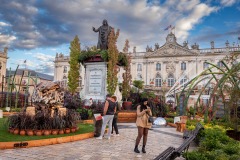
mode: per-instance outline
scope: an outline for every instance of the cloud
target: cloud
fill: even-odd
[[[0,22],[0,27],[3,26],[1,27],[9,26],[11,25],[4,22]]]
[[[40,62],[38,63],[44,62],[45,63],[46,62],[53,61],[55,57],[53,56],[41,53],[34,53],[33,57],[34,57]]]
[[[16,37],[12,35],[13,36],[9,35],[6,35],[0,34],[0,47],[2,48],[10,46],[10,43],[11,45],[14,41],[15,40],[18,38]]]
[[[182,39],[186,39],[188,37],[189,33],[190,30],[194,28],[193,27],[201,21],[201,18],[207,16],[211,13],[218,10],[218,8],[214,7],[210,7],[205,4],[199,4],[195,6],[194,7],[189,15],[184,18],[180,20],[176,23],[176,27],[178,31],[176,35]]]
[[[239,0],[221,0],[220,3],[222,5],[225,7],[227,7],[231,6],[237,2]]]
[[[10,0],[3,0],[4,2],[0,7],[0,18],[4,20],[4,23],[9,24],[8,29],[9,30],[4,30],[5,34],[18,39],[10,46],[15,49],[31,49],[39,47],[53,47],[68,43],[73,40],[74,36],[78,35],[81,43],[90,46],[97,44],[97,34],[92,31],[92,26],[97,27],[101,25],[103,19],[107,19],[110,25],[116,29],[120,28],[120,35],[118,42],[119,50],[122,50],[126,38],[129,39],[131,47],[136,46],[139,48],[144,48],[149,42],[151,46],[156,42],[163,42],[167,33],[162,30],[170,24],[175,25],[178,30],[177,38],[182,39],[187,39],[189,32],[195,25],[201,22],[202,18],[207,16],[218,9],[215,7],[211,7],[210,4],[205,4],[197,0],[187,1],[189,0],[182,0],[177,2],[173,1],[151,1],[148,3],[144,0],[88,0],[90,1],[81,0],[77,1],[73,0],[65,1],[51,0],[53,1],[45,0],[40,1],[26,0],[22,1]]]
[[[35,61],[34,68],[38,69],[36,70],[42,73],[49,74],[51,74],[52,76],[54,69],[54,62],[53,62],[55,58],[54,56],[48,54],[40,53],[34,53],[32,54],[35,59]]]

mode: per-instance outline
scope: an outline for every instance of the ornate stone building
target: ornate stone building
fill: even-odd
[[[4,76],[5,78],[6,74],[6,70],[7,60],[8,59],[7,54],[8,48],[5,47],[3,53],[1,50],[0,53],[0,83],[2,83],[2,77]]]
[[[210,66],[206,62],[210,62],[218,65],[222,65],[220,62],[224,57],[230,53],[237,51],[240,51],[240,46],[230,46],[227,40],[226,46],[222,48],[214,48],[214,41],[210,42],[210,48],[200,49],[198,44],[195,44],[189,47],[188,42],[184,42],[183,45],[178,44],[175,35],[171,33],[167,35],[165,44],[162,46],[156,43],[154,48],[147,46],[146,52],[136,52],[136,47],[133,48],[133,52],[128,54],[130,54],[132,58],[131,63],[131,68],[132,80],[140,80],[144,81],[145,89],[147,90],[154,91],[156,95],[165,95],[169,89],[173,87],[177,83],[181,84],[191,79]],[[64,56],[61,53],[56,55],[55,61],[54,81],[61,81],[63,85],[67,86],[67,77],[69,69],[69,56]],[[80,68],[80,86],[84,84],[84,74],[85,70],[82,65]],[[122,82],[122,76],[123,70],[124,69],[120,68],[118,76],[120,82]]]
[[[132,62],[131,66],[132,80],[140,80],[144,81],[145,88],[154,92],[159,95],[164,95],[169,89],[173,87],[175,83],[181,84],[191,79],[210,66],[206,62],[210,62],[218,65],[222,65],[220,61],[228,54],[236,51],[240,51],[240,46],[230,46],[227,40],[226,46],[222,48],[214,48],[214,41],[210,42],[211,48],[204,49],[200,49],[198,44],[194,43],[189,49],[188,42],[184,42],[183,45],[178,44],[175,35],[171,33],[167,35],[165,44],[160,47],[157,43],[153,49],[147,45],[146,52],[137,52],[135,47],[132,54]]]

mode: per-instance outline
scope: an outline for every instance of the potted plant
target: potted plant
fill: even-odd
[[[60,119],[60,115],[54,115],[52,118],[52,133],[53,135],[57,135],[59,131],[61,118]]]
[[[66,126],[65,133],[70,133],[71,131],[73,132],[77,131],[76,130],[77,123],[76,125],[77,120],[81,119],[80,118],[79,114],[75,111],[73,110],[69,110],[68,108],[67,113],[64,117],[65,122]]]
[[[63,116],[59,116],[60,120],[59,118],[59,134],[64,134],[64,129],[66,125],[66,122],[63,118]]]
[[[20,118],[18,114],[14,114],[14,115],[9,116],[7,120],[7,125],[9,129],[9,132],[15,134],[19,134],[19,129],[21,120],[20,122]]]

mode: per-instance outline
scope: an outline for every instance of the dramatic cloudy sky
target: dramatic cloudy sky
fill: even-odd
[[[131,48],[136,45],[138,52],[143,51],[147,45],[152,46],[157,42],[161,47],[165,42],[165,38],[169,31],[163,30],[170,25],[175,26],[175,33],[179,44],[186,40],[188,41],[190,45],[196,42],[200,45],[200,48],[206,48],[210,47],[210,41],[215,40],[215,47],[224,47],[227,39],[231,45],[239,43],[237,39],[240,35],[240,0],[146,0],[50,0],[0,0],[0,49],[2,52],[4,47],[9,47],[7,68],[15,69],[18,63],[22,69],[24,66],[23,61],[26,60],[27,67],[48,74],[53,74],[53,63],[56,53],[62,53],[65,55],[69,55],[69,44],[76,34],[79,36],[82,47],[96,45],[98,34],[92,31],[92,26],[99,27],[102,23],[102,19],[107,19],[109,24],[116,29],[120,29],[120,35],[118,41],[118,49],[122,50],[125,39],[129,39]]]

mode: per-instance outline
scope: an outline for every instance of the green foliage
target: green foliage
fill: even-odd
[[[109,59],[108,54],[108,50],[85,50],[81,51],[81,54],[80,54],[78,59],[79,63],[83,64],[86,60],[97,55],[100,55],[103,60],[103,61],[108,62]],[[118,58],[118,62],[117,62],[119,66],[126,66],[129,62],[127,57],[126,54],[122,53],[119,53]]]
[[[189,160],[208,160],[206,156],[203,154],[197,151],[193,151],[191,152],[187,152],[183,154],[183,157]]]
[[[78,60],[80,53],[80,44],[78,36],[75,36],[74,40],[71,42],[70,51],[70,59],[69,63],[70,65],[70,69],[68,73],[68,84],[69,90],[72,94],[76,92],[79,85],[79,81],[80,73],[79,74],[80,65],[78,61]]]
[[[85,60],[86,60],[91,57],[98,55],[98,54],[102,56],[101,57],[104,61],[108,61],[108,51],[106,50],[85,50],[80,52],[82,53],[79,55],[78,61],[83,64]]]
[[[129,58],[131,57],[127,56],[127,54],[126,53],[122,53],[120,52],[118,56],[118,64],[121,66],[125,66],[123,67],[130,65],[130,59]]]
[[[131,87],[130,85],[132,80],[131,71],[131,58],[129,54],[128,56],[128,48],[130,47],[129,45],[129,41],[127,40],[126,39],[125,44],[123,51],[125,53],[120,53],[119,56],[120,57],[119,60],[120,63],[125,64],[124,67],[125,73],[123,73],[123,77],[122,92],[123,99],[125,99],[127,101],[128,98],[130,97]]]
[[[107,78],[107,89],[108,93],[113,95],[116,89],[118,81],[117,75],[118,71],[117,62],[118,64],[118,54],[119,56],[118,50],[116,45],[117,39],[119,35],[119,30],[117,30],[116,34],[115,32],[113,28],[108,38],[108,61]]]
[[[212,125],[208,124],[203,127],[205,128],[203,132],[202,133],[204,134],[200,134],[201,138],[200,145],[198,149],[194,151],[185,153],[184,157],[190,160],[201,159],[221,160],[227,160],[231,159],[234,160],[238,160],[240,157],[240,143],[228,137],[225,133],[225,129],[223,127],[216,125]]]
[[[174,119],[173,118],[169,118],[165,117],[166,122],[173,123],[174,121]]]
[[[138,87],[138,93],[140,89],[144,89],[143,88],[144,81],[138,80],[134,80],[133,83],[133,87],[134,85],[137,89]]]
[[[140,96],[142,98],[155,98],[157,96],[153,93],[155,92],[145,92],[145,91],[141,93]]]

